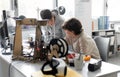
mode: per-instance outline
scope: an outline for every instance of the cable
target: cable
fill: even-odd
[[[8,77],[12,77],[10,75],[12,74],[10,74],[12,63],[13,63],[12,61],[9,65],[8,72]]]

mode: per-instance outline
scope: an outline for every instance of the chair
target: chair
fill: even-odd
[[[110,42],[110,38],[107,37],[95,36],[94,39],[98,48],[102,61],[108,61],[109,52]]]

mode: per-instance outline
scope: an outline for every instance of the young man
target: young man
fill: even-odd
[[[92,58],[99,59],[100,57],[100,55],[97,47],[95,42],[91,37],[86,34],[85,33],[83,29],[82,30],[82,25],[80,21],[79,20],[75,18],[71,18],[71,19],[65,22],[62,28],[64,29],[66,35],[65,38],[68,43],[69,46],[70,44],[73,48],[73,51],[77,53],[80,53],[81,52],[86,55],[91,55]]]
[[[49,25],[43,28],[42,26],[42,30],[43,32],[44,30],[43,35],[47,35],[52,37],[46,37],[46,39],[50,39],[49,40],[53,38],[63,38],[65,35],[64,31],[62,29],[62,25],[64,21],[60,16],[61,15],[59,15],[57,10],[50,11],[49,9],[45,9],[41,11],[40,14],[41,18],[44,19],[48,19],[48,23],[47,24]]]

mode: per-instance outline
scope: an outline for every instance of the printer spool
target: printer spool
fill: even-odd
[[[49,49],[52,50],[54,46],[56,46],[57,52],[59,57],[65,57],[67,55],[68,51],[68,45],[66,41],[62,38],[55,38],[51,40],[49,44]]]

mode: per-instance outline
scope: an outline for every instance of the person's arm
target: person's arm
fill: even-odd
[[[65,36],[65,33],[63,29],[62,30],[62,26],[64,23],[64,19],[61,18],[61,26],[60,24],[61,28],[62,38],[66,37]]]
[[[64,19],[62,19],[58,14],[55,18],[55,32],[57,33],[55,33],[57,37],[62,38],[66,37],[65,36],[65,33],[62,28],[63,22],[64,24]]]

